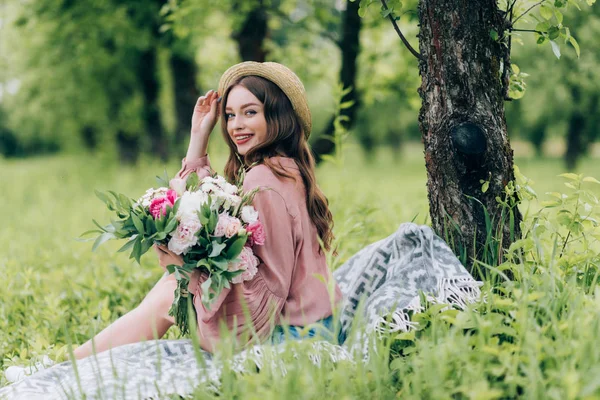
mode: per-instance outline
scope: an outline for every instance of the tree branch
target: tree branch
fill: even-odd
[[[310,33],[318,35],[333,42],[337,47],[341,47],[341,42],[336,37],[325,30],[317,30],[310,27],[307,24],[303,23],[301,28]],[[291,20],[289,16],[280,10],[275,6],[270,12],[284,20],[289,23],[293,25],[298,25],[298,23]]]
[[[536,33],[541,35],[545,33],[546,32],[536,31],[538,30],[521,29],[512,29],[509,31],[514,32],[529,32]]]
[[[534,8],[540,5],[546,1],[547,0],[542,0],[537,3],[533,5],[520,15],[513,21],[511,21],[511,26],[515,26],[513,25],[522,17],[527,14]]]
[[[422,58],[419,52],[416,51],[410,44],[404,36],[400,30],[391,12],[388,16],[395,30],[403,43],[412,54],[419,60],[423,59]],[[384,10],[388,10],[386,0],[381,0]]]

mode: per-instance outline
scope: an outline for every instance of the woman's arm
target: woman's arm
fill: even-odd
[[[209,137],[215,126],[219,116],[218,97],[218,93],[210,89],[205,96],[199,97],[194,108],[192,119],[190,141],[185,159],[192,161],[197,159],[206,155]]]

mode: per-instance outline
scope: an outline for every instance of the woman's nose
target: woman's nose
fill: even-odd
[[[232,128],[236,130],[243,128],[244,124],[243,123],[243,119],[239,116],[235,116],[233,119],[232,124]]]

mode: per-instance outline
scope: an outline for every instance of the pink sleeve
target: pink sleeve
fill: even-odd
[[[211,175],[212,171],[208,154],[204,156],[197,159],[191,160],[182,159],[182,167],[176,175],[170,182],[171,188],[175,188],[174,181],[181,180],[185,181],[191,172],[196,172],[200,180],[206,177]]]
[[[279,322],[278,316],[280,315],[288,295],[295,263],[293,218],[287,211],[286,205],[280,194],[272,190],[262,190],[255,196],[253,204],[264,227],[266,237],[264,246],[254,246],[253,250],[261,262],[258,267],[257,275],[251,280],[238,284],[232,285],[231,289],[225,289],[208,310],[199,301],[201,283],[205,281],[206,275],[200,276],[190,283],[190,290],[196,294],[195,303],[201,340],[204,339],[203,347],[211,352],[219,337],[219,320],[224,317],[228,330],[237,332],[237,336],[245,341],[239,344],[244,345],[250,337],[246,314],[250,317],[255,332],[261,341],[268,338],[274,325]]]
[[[266,237],[264,246],[254,246],[253,250],[262,262],[258,269],[258,273],[262,275],[270,291],[275,295],[284,299],[288,297],[296,258],[295,251],[294,219],[290,214],[283,198],[277,191],[267,188],[263,188],[256,194],[253,204],[259,215],[259,219],[263,225]]]

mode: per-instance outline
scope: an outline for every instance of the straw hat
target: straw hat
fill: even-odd
[[[311,119],[311,115],[304,86],[296,74],[284,65],[273,62],[255,62],[250,61],[237,64],[225,71],[220,80],[218,92],[222,96],[229,87],[241,77],[255,75],[266,79],[277,85],[286,95],[289,99],[296,114],[300,121],[307,139],[310,135],[312,124]]]

